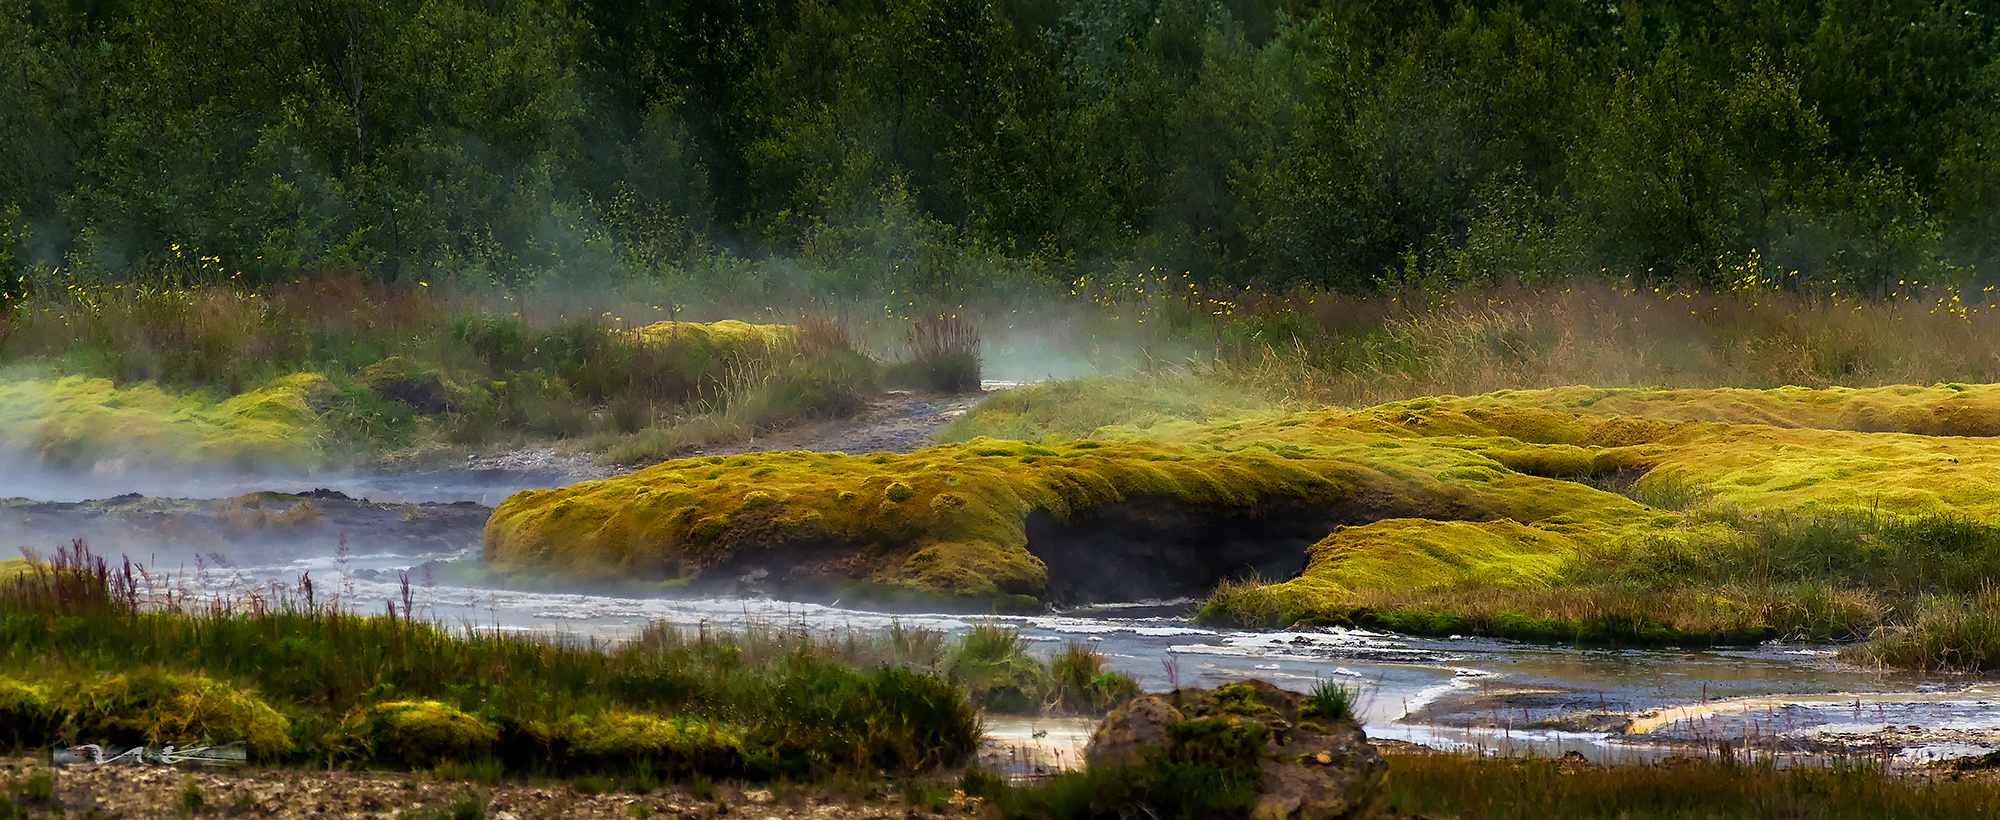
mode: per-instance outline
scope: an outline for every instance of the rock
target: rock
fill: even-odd
[[[1126,705],[1111,712],[1095,732],[1085,751],[1086,764],[1094,766],[1127,764],[1134,761],[1141,748],[1163,746],[1167,740],[1167,728],[1186,719],[1183,713],[1171,706],[1159,695],[1146,695],[1135,699]]]
[[[1386,797],[1387,762],[1370,746],[1358,724],[1317,719],[1310,711],[1302,721],[1299,710],[1308,698],[1256,680],[1228,684],[1212,690],[1185,687],[1166,694],[1143,696],[1107,715],[1085,751],[1086,762],[1093,767],[1141,763],[1151,753],[1173,751],[1175,724],[1197,721],[1220,721],[1229,727],[1246,729],[1262,741],[1257,763],[1262,779],[1260,798],[1250,813],[1255,820],[1328,820],[1370,817],[1379,812]]]

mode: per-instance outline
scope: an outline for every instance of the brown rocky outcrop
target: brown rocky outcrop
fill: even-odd
[[[1165,694],[1145,695],[1107,715],[1086,749],[1086,760],[1091,767],[1143,764],[1149,755],[1173,753],[1173,744],[1204,742],[1190,738],[1217,738],[1216,726],[1233,730],[1239,739],[1258,741],[1256,763],[1262,774],[1261,796],[1250,814],[1256,820],[1344,820],[1376,816],[1386,797],[1387,764],[1355,722],[1316,713],[1317,706],[1310,697],[1282,690],[1263,681],[1248,680],[1211,689],[1181,688]],[[1207,722],[1208,732],[1175,731],[1175,726],[1187,727]]]

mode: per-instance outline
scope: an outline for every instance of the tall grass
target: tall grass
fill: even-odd
[[[387,707],[487,727],[495,735],[466,745],[473,757],[498,759],[511,770],[563,774],[629,764],[599,749],[634,745],[673,757],[677,742],[696,769],[755,776],[819,776],[837,772],[910,771],[953,763],[969,753],[980,737],[979,721],[963,691],[945,679],[857,653],[854,647],[801,634],[691,635],[656,626],[634,641],[616,645],[526,638],[473,629],[452,631],[411,620],[409,602],[387,604],[385,615],[361,617],[326,604],[309,578],[228,603],[148,599],[142,569],[114,569],[79,544],[0,586],[0,675],[23,683],[0,682],[0,694],[28,692],[19,708],[51,734],[11,738],[22,747],[52,743],[80,727],[112,732],[135,716],[112,714],[96,720],[66,693],[98,691],[81,682],[130,679],[167,693],[130,702],[156,712],[174,698],[224,697],[270,704],[289,724],[289,744],[281,737],[260,744],[300,764],[354,759],[409,763],[379,743],[357,752],[342,736],[409,729],[371,717]],[[113,741],[143,739],[126,731]]]
[[[1030,655],[1018,631],[989,622],[976,624],[942,657],[942,670],[955,682],[967,689],[976,703],[993,710],[1018,713],[1052,711],[1089,715],[1101,714],[1140,694],[1139,685],[1132,678],[1107,670],[1106,659],[1087,645],[1072,643],[1046,662]]]
[[[905,340],[910,356],[909,360],[891,365],[884,372],[885,379],[894,386],[909,387],[948,393],[962,393],[979,390],[981,373],[980,336],[973,323],[955,313],[917,318],[906,333]]]
[[[719,346],[697,336],[642,340],[625,331],[679,314],[679,307],[604,297],[600,303],[553,295],[414,283],[399,287],[334,271],[257,291],[229,284],[183,285],[174,277],[144,273],[132,282],[80,284],[43,292],[0,315],[0,360],[35,362],[52,371],[110,378],[117,383],[152,381],[183,391],[245,392],[286,373],[325,373],[338,391],[316,408],[339,435],[364,448],[395,448],[435,438],[454,445],[478,445],[510,437],[575,438],[593,434],[628,435],[668,421],[725,410],[734,416],[710,437],[739,435],[804,417],[842,415],[860,409],[874,379],[874,363],[856,350],[845,325],[823,319],[804,318],[794,342]],[[748,318],[772,318],[762,309]]]
[[[18,749],[63,741],[176,742],[191,739],[155,733],[249,734],[259,756],[298,763],[495,766],[510,772],[564,775],[623,772],[631,765],[672,774],[817,777],[932,769],[961,761],[982,737],[976,706],[1037,713],[1056,703],[1096,713],[1137,692],[1134,681],[1102,671],[1102,657],[1090,656],[1090,701],[1055,693],[1047,662],[1028,656],[1017,632],[986,623],[954,643],[937,632],[896,626],[883,634],[766,628],[729,633],[652,624],[631,640],[615,644],[515,636],[489,630],[440,628],[411,617],[419,608],[408,593],[385,603],[383,615],[363,617],[324,597],[308,574],[224,600],[198,600],[176,589],[161,589],[141,565],[105,562],[79,541],[0,584],[0,739]]]
[[[1396,755],[1390,757],[1390,806],[1402,815],[1535,820],[1548,817],[1657,819],[1678,818],[1812,818],[1816,820],[1991,817],[2000,812],[2000,791],[1986,782],[1920,779],[1888,775],[1871,767],[1848,764],[1778,768],[1690,760],[1676,765],[1603,767],[1534,759],[1498,759],[1461,755]]]

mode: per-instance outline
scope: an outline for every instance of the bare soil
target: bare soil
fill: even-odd
[[[154,766],[51,766],[42,759],[12,758],[0,763],[0,785],[17,796],[30,776],[39,772],[53,778],[54,792],[50,801],[23,803],[29,817],[163,818],[180,816],[266,818],[445,818],[469,800],[483,806],[488,820],[533,820],[563,818],[747,818],[751,820],[874,820],[959,817],[975,813],[981,801],[954,792],[942,805],[905,806],[900,792],[859,800],[803,790],[725,784],[712,787],[706,797],[697,797],[685,785],[638,792],[590,789],[577,782],[501,782],[490,786],[439,778],[423,773],[372,771],[314,771],[260,768],[193,770]],[[198,794],[200,808],[186,813],[191,794]]]

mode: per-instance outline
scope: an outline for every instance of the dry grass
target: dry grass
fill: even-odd
[[[1945,288],[1919,288],[1891,299],[1866,299],[1769,289],[1700,293],[1658,291],[1612,280],[1578,280],[1562,288],[1469,290],[1445,296],[1419,294],[1361,299],[1302,293],[1260,308],[1276,317],[1297,316],[1306,332],[1278,343],[1248,346],[1236,360],[1239,380],[1254,384],[1280,384],[1329,404],[1369,405],[1412,397],[1586,384],[1599,387],[1810,387],[2000,381],[2000,331],[1985,319],[1986,306],[1954,307],[1990,294],[1965,294]]]

